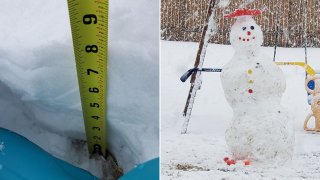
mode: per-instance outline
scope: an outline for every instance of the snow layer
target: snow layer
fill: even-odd
[[[43,0],[26,1],[20,0],[13,1],[3,0],[0,4],[0,27],[1,31],[0,38],[1,42],[0,47],[0,111],[2,115],[0,126],[14,131],[26,137],[54,155],[84,168],[88,169],[88,163],[86,158],[80,161],[75,161],[81,157],[87,157],[85,149],[73,149],[72,139],[85,139],[85,135],[81,109],[72,44],[70,25],[66,0],[47,1]],[[137,164],[158,156],[158,64],[158,9],[159,5],[157,1],[138,0],[133,2],[122,0],[110,0],[109,5],[110,10],[109,35],[109,53],[108,94],[107,98],[108,108],[108,122],[109,146],[112,153],[114,153],[121,167],[127,172]]]
[[[162,76],[161,81],[161,114],[162,118],[161,127],[161,171],[163,180],[170,179],[201,179],[205,180],[218,179],[312,179],[320,179],[319,163],[320,151],[319,134],[312,134],[306,133],[303,129],[303,123],[306,117],[310,112],[310,107],[307,103],[307,94],[304,88],[305,72],[301,67],[293,66],[281,66],[286,78],[286,90],[283,96],[281,103],[292,115],[295,126],[295,146],[293,160],[282,166],[266,166],[269,162],[255,163],[248,167],[244,167],[239,164],[235,167],[228,167],[223,160],[223,157],[230,156],[225,140],[225,131],[232,118],[232,110],[225,99],[220,79],[220,73],[202,73],[202,88],[197,94],[187,134],[181,135],[179,131],[181,127],[177,127],[176,123],[181,117],[190,84],[186,80],[186,83],[182,83],[179,78],[185,71],[193,66],[194,60],[198,45],[198,43],[172,42],[162,41],[161,44],[161,72]],[[203,67],[209,67],[220,68],[231,59],[234,51],[231,45],[221,45],[209,44],[205,61]],[[277,61],[304,61],[304,51],[300,48],[279,48],[277,52]],[[320,67],[318,59],[320,55],[320,49],[308,48],[309,64],[316,69]],[[262,47],[269,57],[273,55],[273,48]],[[310,126],[313,126],[312,121]]]

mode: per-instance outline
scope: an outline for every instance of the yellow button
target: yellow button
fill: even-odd
[[[249,80],[248,83],[252,84],[253,82],[253,80]]]
[[[248,71],[248,74],[252,74],[252,70],[250,68]]]

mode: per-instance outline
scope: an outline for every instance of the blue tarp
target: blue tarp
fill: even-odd
[[[1,128],[0,129],[0,180],[95,180],[99,179],[88,172],[84,170],[71,165],[66,162],[56,158],[25,138],[11,131]],[[120,178],[120,180],[159,180],[159,157],[145,163],[141,164]]]
[[[159,158],[157,158],[142,164],[138,165],[138,166],[119,179],[121,180],[159,180]]]
[[[92,175],[88,172],[84,170],[71,165],[66,162],[56,158],[51,155],[43,150],[42,149],[25,138],[11,131],[1,128],[0,129],[0,147],[2,147],[0,150],[0,179],[3,180],[92,180],[99,179]]]

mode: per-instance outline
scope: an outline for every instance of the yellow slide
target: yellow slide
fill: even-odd
[[[307,64],[303,62],[274,62],[278,65],[294,65],[303,67],[308,74],[312,76],[314,76],[316,73],[314,69],[310,66]]]

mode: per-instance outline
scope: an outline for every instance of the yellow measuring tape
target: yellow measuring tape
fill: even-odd
[[[308,74],[312,76],[314,76],[316,73],[314,69],[309,65],[303,62],[276,62],[277,65],[294,65],[303,67]]]
[[[108,0],[68,0],[68,6],[72,32],[72,37],[79,85],[83,114],[84,120],[89,152],[92,154],[97,154],[106,155],[106,82],[108,39]]]

